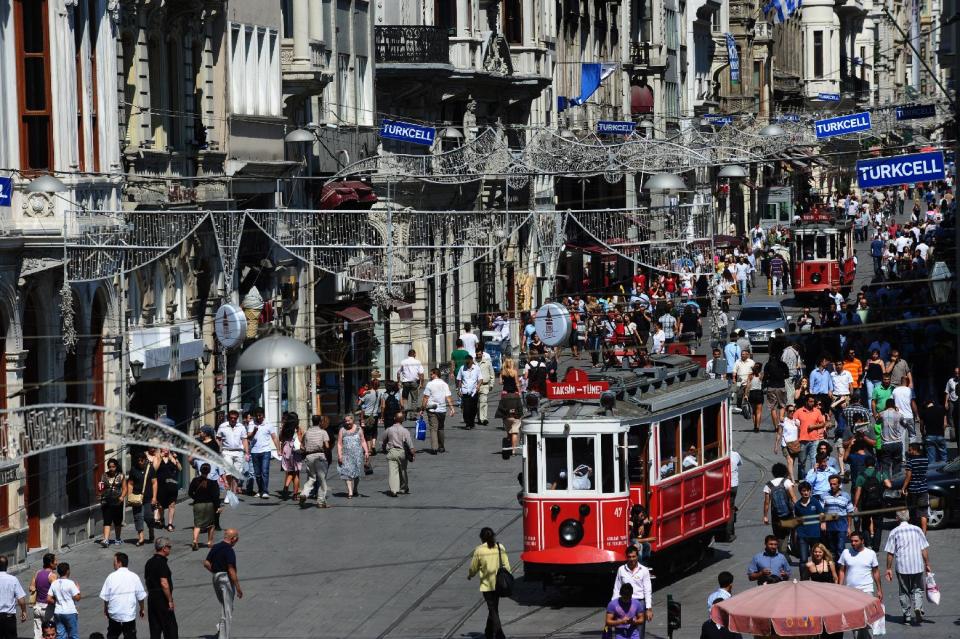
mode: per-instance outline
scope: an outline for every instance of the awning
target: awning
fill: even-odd
[[[356,306],[352,306],[341,310],[335,311],[336,315],[350,322],[359,322],[372,320],[372,316],[366,311]]]
[[[631,114],[644,114],[653,112],[654,98],[651,88],[648,86],[641,86],[633,85],[631,88]]]
[[[378,199],[372,188],[368,184],[358,181],[329,182],[323,186],[321,191],[318,208],[327,210],[341,208],[369,209]]]

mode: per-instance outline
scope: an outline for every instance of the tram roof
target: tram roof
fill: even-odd
[[[703,378],[699,365],[688,357],[677,355],[652,356],[654,366],[629,370],[619,369],[590,374],[591,381],[607,381],[616,397],[613,412],[605,411],[598,400],[551,400],[541,410],[544,421],[580,419],[602,420],[613,417],[628,423],[639,423],[655,421],[657,416],[679,412],[698,403],[712,403],[729,392],[728,383],[724,380]],[[524,423],[539,422],[540,416],[533,415],[524,419]]]

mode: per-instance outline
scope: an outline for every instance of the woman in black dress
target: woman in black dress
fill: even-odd
[[[503,421],[503,427],[509,438],[513,449],[517,448],[519,444],[520,422],[519,418],[523,413],[523,409],[519,386],[519,374],[513,358],[508,357],[503,360],[501,372],[502,391],[500,400],[495,416]]]
[[[173,532],[175,528],[173,523],[176,507],[176,502],[179,491],[179,478],[181,470],[181,466],[178,456],[173,454],[167,448],[160,451],[159,462],[156,468],[157,486],[157,491],[154,502],[159,508],[161,522],[166,521],[166,531]]]
[[[824,583],[838,583],[838,579],[836,567],[832,554],[823,543],[817,543],[812,547],[810,558],[806,564],[806,568],[807,578],[812,581]],[[842,639],[844,633],[827,633],[825,632],[821,634],[821,639]]]

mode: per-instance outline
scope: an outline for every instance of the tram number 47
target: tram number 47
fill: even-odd
[[[620,507],[616,507],[613,512],[614,516],[614,517],[619,518],[623,516],[624,512],[624,509],[621,505]]]

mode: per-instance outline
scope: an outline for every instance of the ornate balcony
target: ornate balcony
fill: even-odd
[[[430,26],[386,25],[375,27],[375,54],[377,64],[450,64],[450,50],[448,29],[442,27]]]

